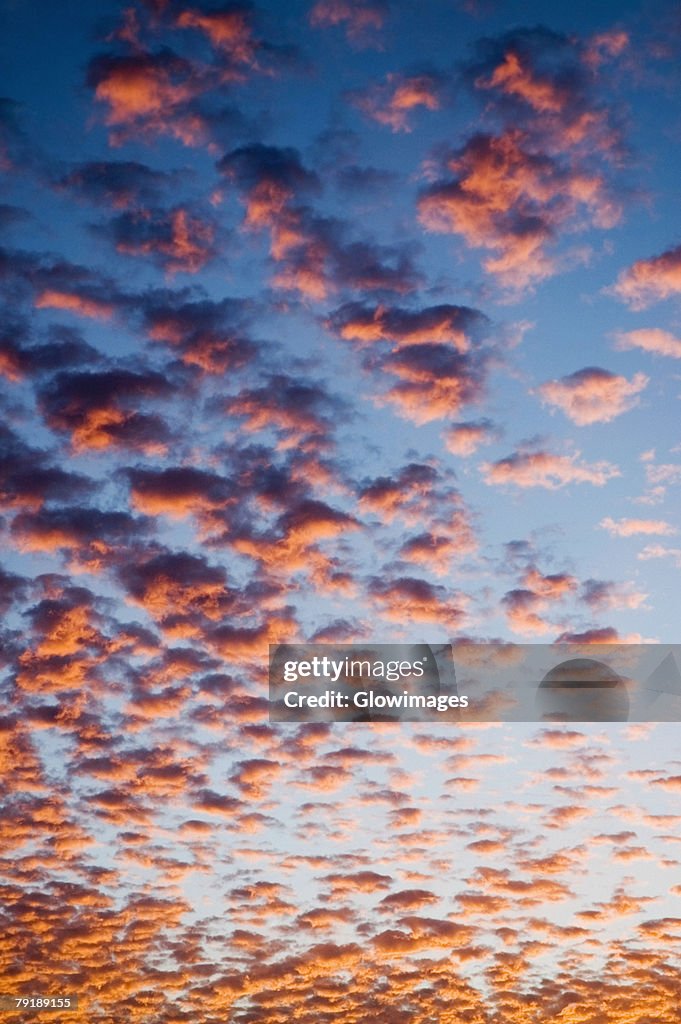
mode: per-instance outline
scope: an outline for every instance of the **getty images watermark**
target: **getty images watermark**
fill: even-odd
[[[286,644],[270,646],[269,687],[271,721],[527,721],[552,722],[681,721],[681,645],[597,644],[370,644]]]

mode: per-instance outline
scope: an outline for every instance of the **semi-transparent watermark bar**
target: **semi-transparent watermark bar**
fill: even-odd
[[[364,644],[286,644],[270,646],[269,682],[270,720],[278,722],[343,721],[570,722],[681,722],[681,645],[631,644],[392,644],[368,643]]]

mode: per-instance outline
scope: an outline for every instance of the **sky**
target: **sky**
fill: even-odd
[[[680,1004],[679,747],[675,725],[269,723],[267,700],[268,643],[676,643],[679,606],[681,275],[678,168],[681,15],[674,3],[520,3],[491,0],[262,0],[258,2],[0,2],[0,535],[0,747],[3,770],[1,973],[4,994],[78,994],[82,1007],[59,1020],[265,1024],[427,1024],[673,1024]]]

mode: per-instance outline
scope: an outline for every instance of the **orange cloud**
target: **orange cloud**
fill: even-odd
[[[477,549],[477,540],[465,513],[460,513],[452,517],[450,532],[430,531],[423,532],[405,541],[399,550],[398,557],[408,562],[426,567],[439,576],[445,575],[450,571],[452,559],[468,554]]]
[[[419,310],[413,310],[381,304],[374,307],[355,303],[348,303],[337,310],[329,319],[327,325],[345,339],[361,342],[384,340],[392,342],[397,347],[425,344],[449,343],[460,353],[467,353],[474,342],[479,341],[488,327],[487,318],[476,309],[448,304],[425,307]]]
[[[85,297],[72,292],[50,289],[46,289],[37,296],[34,303],[37,308],[49,308],[65,310],[88,318],[104,320],[110,319],[114,312],[114,307],[110,304],[103,301]]]
[[[408,621],[438,623],[449,629],[460,629],[466,615],[463,606],[455,598],[449,597],[445,587],[434,585],[425,580],[409,577],[402,577],[392,581],[373,579],[370,585],[369,592],[380,614],[391,620],[401,622]]]
[[[253,37],[248,10],[236,7],[230,10],[207,12],[192,10],[183,11],[176,20],[179,28],[195,28],[205,33],[214,47],[224,53],[237,64],[254,65],[257,45]]]
[[[569,93],[547,78],[543,79],[538,76],[516,51],[508,51],[503,60],[488,78],[480,76],[474,84],[480,89],[497,89],[504,93],[519,97],[539,113],[557,113],[563,110],[569,101]]]
[[[203,90],[204,84],[189,63],[166,48],[156,53],[139,51],[127,57],[103,56],[91,62],[88,77],[89,84],[94,88],[96,100],[109,106],[104,122],[117,129],[112,136],[112,143],[119,144],[136,131],[142,134],[165,134],[173,136],[187,145],[197,145],[206,140],[207,132],[203,118],[189,109],[189,102]]]
[[[408,118],[409,112],[420,106],[432,111],[439,108],[439,84],[434,76],[426,74],[405,76],[394,73],[388,73],[385,85],[377,85],[362,93],[351,94],[352,103],[367,116],[378,123],[390,127],[393,132],[408,132],[412,130]]]
[[[639,393],[647,387],[649,380],[642,372],[636,373],[631,380],[599,368],[588,367],[565,377],[542,384],[537,390],[543,401],[548,404],[559,408],[575,423],[581,426],[599,422],[608,422],[637,405]]]
[[[498,136],[476,135],[445,163],[448,176],[425,190],[419,200],[419,219],[428,231],[460,234],[471,247],[489,249],[497,253],[484,261],[485,270],[499,277],[501,283],[515,290],[531,286],[555,273],[558,263],[548,249],[558,229],[573,222],[581,211],[595,226],[608,227],[617,222],[621,213],[609,196],[603,177],[598,174],[572,170],[547,154],[535,152],[520,130],[510,129]]]

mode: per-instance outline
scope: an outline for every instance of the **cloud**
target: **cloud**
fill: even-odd
[[[188,273],[197,273],[216,255],[214,225],[207,220],[194,216],[185,207],[176,207],[169,211],[141,208],[121,213],[107,224],[96,226],[97,233],[109,238],[119,253],[139,257],[149,257],[170,274],[181,272]]]
[[[640,535],[650,535],[667,536],[678,532],[672,525],[662,520],[638,519],[624,518],[616,521],[610,517],[605,517],[600,522],[600,527],[606,530],[614,536],[626,537]]]
[[[484,419],[476,421],[470,421],[455,423],[442,434],[446,449],[457,456],[467,457],[473,454],[481,446],[492,442],[498,438],[498,430],[490,419]]]
[[[597,367],[587,367],[568,376],[544,383],[537,390],[544,402],[559,408],[576,424],[582,426],[598,422],[608,422],[637,405],[640,392],[646,388],[650,380],[642,373],[636,373],[631,380]]]
[[[279,147],[255,143],[229,151],[218,163],[217,167],[220,172],[247,192],[248,202],[247,222],[251,225],[259,224],[267,214],[281,207],[284,201],[299,195],[319,192],[320,182],[316,173],[304,167],[298,151],[291,147]]]
[[[187,623],[191,616],[200,615],[212,620],[219,619],[233,608],[234,600],[227,588],[226,574],[224,568],[209,565],[205,559],[185,552],[163,551],[143,561],[139,556],[134,562],[121,564],[117,569],[117,577],[131,600],[145,609],[154,619],[167,627],[171,625],[177,626],[179,622]]]
[[[48,288],[38,294],[35,300],[35,307],[39,309],[46,308],[64,310],[88,318],[103,320],[107,320],[111,318],[114,312],[114,307],[111,303],[81,295],[77,293]]]
[[[435,484],[439,481],[440,477],[436,468],[427,464],[411,463],[398,470],[394,476],[379,477],[364,483],[359,489],[359,506],[361,510],[378,513],[389,521],[398,513],[419,517],[424,506],[423,502],[432,492]]]
[[[587,463],[579,461],[579,451],[569,455],[561,455],[542,450],[535,451],[519,451],[493,463],[485,462],[480,467],[485,483],[500,486],[511,484],[522,488],[541,487],[551,490],[559,489],[572,483],[590,483],[596,486],[603,486],[611,479],[622,474],[617,467],[606,461]]]
[[[12,522],[11,531],[22,551],[53,551],[62,549],[72,551],[83,564],[90,564],[96,569],[112,551],[126,546],[149,531],[151,526],[148,520],[118,511],[103,511],[96,508],[80,507],[59,507],[19,513]]]
[[[502,604],[505,610],[508,624],[513,631],[528,636],[541,636],[554,631],[555,626],[541,618],[538,612],[545,607],[545,602],[536,594],[532,591],[523,589],[514,589],[506,593],[502,599]]]
[[[141,304],[141,312],[144,326],[151,340],[167,345],[180,356],[182,362],[212,375],[238,370],[253,362],[259,351],[259,345],[249,335],[248,329],[251,316],[247,302],[228,298],[216,301],[207,298],[190,300],[182,292],[159,291],[149,294]]]
[[[629,268],[621,272],[611,291],[635,310],[643,309],[655,302],[669,298],[681,292],[681,245],[652,258],[638,260]]]
[[[177,19],[177,26],[184,29],[195,29],[204,33],[223,59],[227,59],[237,69],[241,65],[251,68],[257,65],[256,57],[259,45],[254,36],[251,23],[252,9],[247,5],[235,5],[217,11],[205,11],[188,9],[181,12]],[[226,64],[225,73],[230,65]]]
[[[235,398],[226,400],[225,409],[231,415],[244,419],[243,429],[253,433],[273,428],[282,437],[279,446],[283,448],[326,446],[342,409],[338,400],[334,400],[321,383],[309,383],[285,374],[272,375],[261,387],[243,390]]]
[[[554,631],[556,627],[542,617],[541,613],[553,603],[562,601],[566,597],[575,592],[578,583],[574,577],[566,573],[544,575],[531,565],[525,572],[520,582],[521,586],[506,593],[501,602],[504,608],[509,626],[514,632],[527,636],[541,636]]]
[[[583,584],[581,597],[590,608],[595,611],[645,608],[645,602],[649,595],[636,590],[633,584],[591,579],[587,579]]]
[[[424,531],[406,540],[398,550],[398,558],[413,564],[424,566],[439,576],[445,575],[449,572],[453,559],[469,554],[477,548],[477,539],[465,512],[459,512],[452,516],[449,531],[440,530],[437,524],[433,531]]]
[[[487,359],[484,354],[460,354],[447,345],[426,343],[402,347],[383,361],[383,368],[399,378],[400,382],[390,387],[385,394],[385,399],[397,407],[399,415],[419,425],[454,414],[466,405],[479,401],[483,398]]]
[[[123,56],[104,54],[93,59],[88,68],[87,83],[94,91],[96,100],[108,106],[105,122],[114,129],[111,136],[113,144],[120,144],[133,136],[169,135],[188,145],[198,145],[207,139],[206,124],[198,114],[192,111],[190,103],[204,88],[201,78],[191,63],[167,47],[155,52],[140,52]]]
[[[646,545],[643,549],[636,557],[640,560],[647,560],[655,558],[669,558],[673,560],[675,564],[681,567],[681,549],[670,548],[659,544],[654,544],[650,545]]]
[[[478,40],[476,55],[461,73],[475,95],[486,103],[486,117],[498,123],[497,131],[473,134],[460,149],[430,161],[426,169],[435,182],[422,191],[418,205],[420,221],[428,231],[458,234],[472,248],[487,249],[492,253],[483,260],[484,269],[512,292],[522,291],[555,274],[569,257],[557,249],[560,233],[611,227],[621,218],[621,206],[612,183],[613,165],[625,158],[614,106],[597,98],[597,74],[586,60],[588,46],[575,35],[569,37],[537,25]]]
[[[92,492],[94,484],[86,476],[66,470],[55,464],[55,457],[44,451],[29,446],[7,426],[0,426],[0,504],[5,508],[15,508],[36,511],[46,503],[84,499]]]
[[[178,519],[222,508],[229,502],[234,490],[233,485],[225,478],[217,474],[190,466],[174,466],[160,470],[138,467],[127,470],[132,502],[135,508],[147,515],[166,515]]]
[[[368,593],[379,614],[390,620],[401,622],[407,621],[437,623],[450,630],[456,630],[460,628],[465,618],[465,611],[455,596],[451,596],[445,587],[432,584],[426,580],[412,577],[399,577],[392,580],[374,578],[369,581]]]
[[[357,48],[371,47],[382,48],[380,32],[384,25],[389,9],[388,0],[317,0],[309,14],[310,24],[316,28],[342,26],[350,43]]]
[[[389,403],[395,405],[401,417],[420,424],[454,414],[465,405],[479,401],[483,397],[492,350],[488,342],[489,322],[478,310],[445,304],[413,310],[387,305],[370,306],[357,302],[343,304],[327,319],[326,326],[341,337],[368,346],[365,365],[374,374],[381,389],[375,399],[377,404]],[[396,383],[390,383],[390,376],[399,378]],[[391,344],[391,351],[386,351],[386,344]]]
[[[513,290],[523,290],[554,274],[559,265],[551,249],[559,229],[577,224],[581,215],[594,225],[607,228],[618,221],[619,211],[610,199],[604,177],[597,172],[575,170],[549,154],[533,150],[520,130],[510,128],[499,136],[477,134],[444,161],[441,178],[422,192],[418,200],[419,220],[428,231],[461,235],[470,247],[492,250],[493,255],[484,260],[483,268]]]
[[[106,160],[104,161],[90,161],[77,164],[67,173],[56,181],[57,188],[67,189],[79,196],[96,203],[102,203],[117,209],[122,209],[156,203],[161,192],[171,184],[173,177],[170,173],[154,169],[138,161],[124,160],[116,161]]]
[[[594,627],[581,632],[564,632],[559,635],[554,642],[557,644],[563,643],[579,645],[582,644],[608,644],[615,643],[622,639],[617,630],[613,627]]]
[[[392,342],[396,347],[424,344],[449,344],[460,353],[465,353],[485,338],[490,326],[488,318],[478,310],[467,307],[447,304],[428,306],[415,310],[382,304],[378,306],[368,306],[361,303],[351,302],[340,307],[327,319],[327,326],[342,338],[362,343],[378,341]]]
[[[616,337],[616,348],[622,350],[638,348],[651,353],[676,358],[681,358],[681,340],[669,332],[658,328],[644,328],[626,332],[617,332]]]
[[[270,233],[270,255],[281,266],[273,278],[274,286],[317,301],[341,287],[371,292],[384,291],[403,294],[414,290],[420,279],[413,265],[411,245],[387,245],[349,237],[348,225],[339,219],[319,216],[308,206],[294,205],[299,198],[320,191],[319,176],[303,167],[297,150],[256,144],[229,152],[218,164],[218,169],[243,189],[246,209],[244,228],[248,230],[268,229]]]
[[[0,612],[4,616],[15,601],[21,598],[25,595],[29,581],[23,577],[11,572],[7,571],[0,565]]]
[[[355,517],[318,500],[306,498],[292,505],[280,516],[272,530],[261,536],[253,530],[244,528],[233,540],[234,549],[267,565],[270,570],[277,573],[294,573],[302,570],[314,573],[317,586],[333,585],[333,571],[337,563],[321,553],[317,547],[320,542],[360,528],[360,523]]]
[[[475,91],[483,95],[502,122],[521,127],[538,147],[563,152],[574,148],[582,157],[596,153],[614,159],[622,156],[621,130],[617,118],[617,107],[611,102],[606,102],[598,90],[607,60],[594,60],[595,56],[614,58],[626,50],[626,36],[597,37],[581,38],[576,34],[566,35],[540,25],[532,28],[515,28],[496,37],[484,37],[476,43],[476,56],[465,69],[464,76]]]
[[[130,406],[143,398],[168,397],[174,390],[165,376],[151,371],[137,372],[120,369],[111,369],[84,373],[70,372],[60,373],[38,391],[39,404],[46,420],[53,430],[70,433],[72,447],[77,451],[115,447],[135,449],[157,453],[165,449],[172,435],[166,421],[158,414],[139,412]]]
[[[353,105],[368,117],[380,124],[391,128],[392,132],[408,132],[412,130],[408,114],[420,106],[432,112],[440,107],[440,93],[443,83],[442,76],[429,72],[411,74],[388,73],[384,84],[376,84],[365,90],[349,93],[348,97]]]

